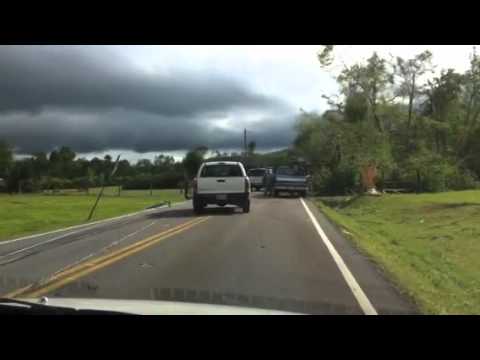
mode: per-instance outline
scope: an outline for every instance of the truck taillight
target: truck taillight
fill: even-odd
[[[198,185],[197,178],[194,178],[193,181],[193,192],[196,193],[198,189]]]
[[[250,192],[250,185],[248,177],[246,177],[244,178],[245,186],[244,192],[246,193]]]

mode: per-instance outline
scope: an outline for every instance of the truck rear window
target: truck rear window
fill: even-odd
[[[285,167],[281,166],[276,170],[277,175],[294,176],[305,176],[306,174],[305,170],[303,168],[295,167]]]
[[[263,169],[253,169],[255,170],[250,170],[248,173],[249,176],[256,177],[260,177],[264,176],[265,172],[265,170]]]
[[[219,164],[217,165],[210,165],[204,166],[201,172],[200,176],[203,177],[244,177],[241,168],[237,165],[225,165]]]

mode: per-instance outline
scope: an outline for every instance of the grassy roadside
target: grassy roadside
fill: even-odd
[[[385,195],[381,197],[362,197],[349,201],[343,200],[335,204],[331,199],[316,199],[317,204],[329,218],[351,233],[350,237],[358,247],[382,267],[391,277],[396,284],[414,298],[424,313],[439,314],[480,314],[480,191],[462,191],[436,194]]]
[[[95,200],[95,191],[90,195],[43,195],[39,194],[29,195],[0,195],[0,241],[12,238],[56,229],[84,223]],[[185,200],[182,194],[177,190],[154,190],[154,196],[147,195],[144,191],[137,191],[132,190],[120,196],[114,196],[107,194],[101,199],[92,221],[100,220],[138,211],[165,201],[178,202]]]

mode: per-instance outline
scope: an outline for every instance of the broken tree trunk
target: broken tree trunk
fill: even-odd
[[[373,195],[377,195],[381,194],[377,191],[375,184],[375,180],[377,176],[377,169],[375,164],[369,164],[364,166],[361,170],[361,175],[363,190],[364,190],[366,194]]]

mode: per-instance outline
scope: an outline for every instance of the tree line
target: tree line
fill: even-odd
[[[14,159],[12,147],[4,141],[0,141],[0,178],[4,180],[0,187],[11,193],[24,192],[33,192],[45,190],[70,189],[88,190],[88,188],[104,185],[120,185],[125,189],[172,188],[179,188],[184,177],[184,169],[181,162],[176,162],[172,156],[161,154],[155,157],[153,161],[149,159],[142,159],[133,164],[124,158],[119,161],[115,175],[111,176],[115,162],[111,155],[106,155],[102,158],[95,157],[90,160],[83,158],[77,158],[77,154],[66,145],[49,153],[39,152],[22,159]]]
[[[311,163],[314,170],[314,185],[318,192],[328,194],[342,194],[365,190],[361,175],[371,173],[375,175],[374,184],[380,188],[396,188],[408,191],[429,192],[477,188],[480,172],[480,60],[474,48],[470,57],[469,68],[463,74],[451,69],[442,69],[435,77],[432,53],[425,51],[408,60],[400,57],[385,59],[374,52],[365,62],[347,66],[343,63],[342,70],[334,75],[341,93],[325,97],[331,108],[322,114],[302,112],[296,124],[297,135],[293,147]],[[332,72],[339,62],[335,57],[335,47],[329,45],[322,48],[318,55],[320,66]]]
[[[284,163],[289,156],[289,151],[283,151],[261,154],[255,152],[256,142],[249,142],[247,153],[211,151],[205,146],[199,146],[187,152],[182,161],[177,161],[171,156],[160,154],[156,156],[153,161],[149,159],[141,159],[134,164],[125,159],[119,161],[115,175],[111,176],[115,163],[111,155],[106,155],[102,158],[95,157],[89,160],[77,157],[76,153],[68,146],[64,146],[49,153],[39,152],[20,159],[15,159],[13,150],[7,142],[0,140],[0,191],[12,193],[35,192],[48,190],[75,189],[86,191],[92,187],[117,185],[125,189],[174,188],[183,189],[185,184],[192,180],[203,161],[239,161],[244,163],[247,168],[261,167]]]

